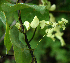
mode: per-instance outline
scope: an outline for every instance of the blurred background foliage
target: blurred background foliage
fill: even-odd
[[[34,39],[30,42],[32,43],[30,43],[32,48],[35,49],[34,52],[35,55],[37,60],[37,63],[70,63],[70,0],[48,0],[52,3],[50,4],[56,4],[56,10],[52,12],[56,19],[56,21],[61,20],[59,19],[64,18],[68,20],[69,22],[66,26],[66,30],[61,32],[64,32],[63,38],[64,38],[66,45],[62,47],[59,40],[57,38],[55,42],[51,41],[53,40],[45,36],[43,39],[42,36],[43,38],[43,36],[45,33],[45,27],[43,30],[39,29],[37,29]],[[0,22],[0,55],[2,56],[3,54],[3,56],[7,53],[5,53],[6,49],[4,45],[4,40],[3,39],[5,31],[5,27],[1,21]],[[0,59],[0,63],[15,63],[15,61],[14,56],[7,56],[3,57],[2,59]],[[41,0],[22,0],[26,3],[29,3],[38,4],[36,5],[41,4]],[[28,39],[30,39],[31,38],[33,34],[31,33],[35,30],[31,29],[27,34],[28,35]],[[10,52],[9,50],[9,55],[13,55],[13,48],[11,48]],[[22,36],[22,37],[19,37],[19,39],[23,41],[23,36],[21,33],[20,32],[20,36]],[[17,2],[15,0],[11,0],[12,4],[13,3]],[[42,38],[42,41],[39,43],[39,40]],[[13,18],[11,17],[6,17],[9,18],[10,21],[10,18]]]

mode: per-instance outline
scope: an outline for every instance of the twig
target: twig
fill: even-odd
[[[30,43],[33,38],[34,38],[37,27],[36,27],[32,37],[29,42]]]
[[[27,37],[26,33],[24,33],[24,28],[21,18],[20,11],[20,9],[18,14],[19,16],[19,21],[21,25],[22,30],[22,34],[23,33],[25,37],[25,41],[27,45],[30,50],[28,51],[30,51],[32,58],[33,61],[35,61],[35,63],[37,63],[36,59],[33,53],[33,50],[31,50],[33,48],[31,48],[28,40]]]
[[[55,13],[70,13],[70,11],[50,11],[48,12]]]
[[[0,58],[3,58],[7,56],[13,56],[15,55],[11,55],[5,54],[7,55],[3,55],[1,56],[0,54]]]
[[[20,11],[20,9],[18,14],[19,16],[19,21],[21,25],[22,30],[22,34],[23,33],[25,37],[25,41],[27,45],[30,50],[29,50],[31,54],[33,62],[34,60],[35,62],[36,63],[37,63],[35,56],[34,56],[32,48],[31,48],[28,40],[27,37],[26,33],[24,33],[24,26],[21,24],[23,24],[21,18]],[[31,40],[32,40],[32,39],[31,38]]]
[[[19,9],[18,13],[19,19],[21,26],[23,34],[24,34],[24,28],[21,18],[21,14],[20,16],[21,13]]]

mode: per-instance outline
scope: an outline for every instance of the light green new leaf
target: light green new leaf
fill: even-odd
[[[6,26],[6,18],[5,13],[1,11],[0,14],[0,19]]]
[[[10,49],[12,45],[11,40],[10,42],[9,30],[9,26],[7,22],[6,23],[6,31],[4,39],[4,45],[6,46],[7,52],[6,54],[8,54],[8,52]]]
[[[31,55],[29,51],[30,50],[26,50],[28,49],[22,44],[23,43],[19,41],[19,31],[18,30],[14,25],[12,29],[10,29],[10,38],[13,45],[14,53],[16,63],[31,63],[31,59],[32,61],[31,56]]]

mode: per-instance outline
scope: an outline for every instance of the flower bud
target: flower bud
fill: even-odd
[[[27,30],[31,29],[30,28],[30,23],[27,21],[25,21],[24,24],[25,25]]]
[[[40,25],[41,29],[43,29],[45,25],[45,20],[41,20],[43,21],[40,21]]]
[[[39,19],[37,17],[36,15],[30,25],[32,28],[36,28],[39,24]]]
[[[56,9],[56,5],[54,3],[50,8],[50,9],[48,10],[53,11]]]
[[[61,20],[65,22],[63,23],[68,23],[68,20],[67,20],[63,18]]]
[[[19,30],[21,25],[18,23],[17,22],[15,26],[16,26]]]

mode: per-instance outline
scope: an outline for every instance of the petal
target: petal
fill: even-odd
[[[48,10],[53,11],[56,9],[56,5],[54,3],[50,8],[50,9]]]
[[[36,15],[30,25],[32,28],[36,28],[39,24],[39,19],[37,17]]]
[[[15,26],[19,29],[20,29],[20,24],[18,23],[17,22]]]
[[[43,21],[40,21],[40,25],[41,29],[43,29],[45,25],[45,20],[41,20]]]
[[[27,30],[31,29],[30,28],[30,23],[27,21],[25,21],[24,24],[25,25]]]

